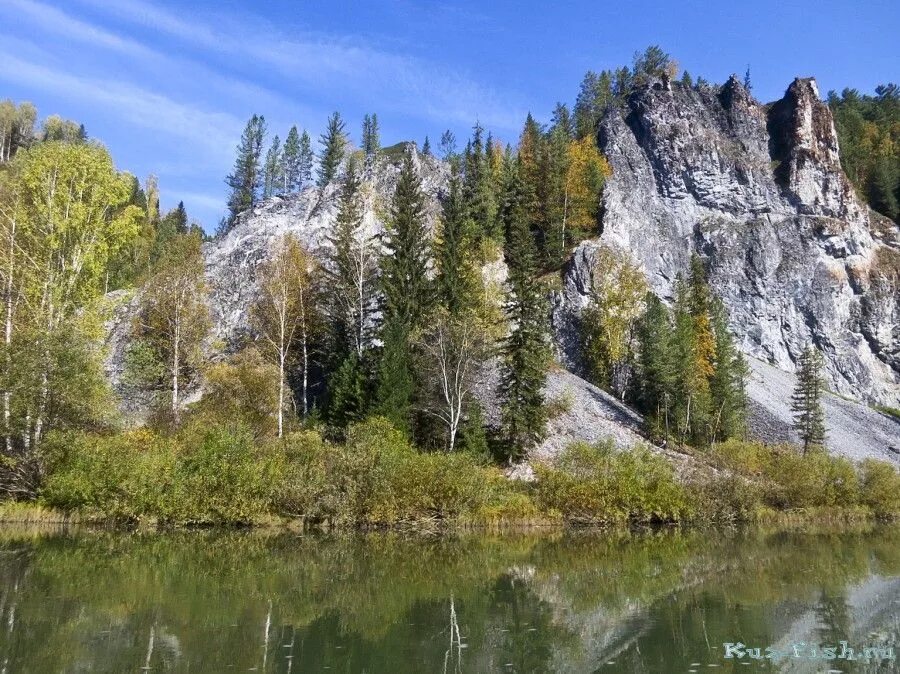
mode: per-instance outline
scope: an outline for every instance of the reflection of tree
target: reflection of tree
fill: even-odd
[[[805,611],[819,595],[823,641],[848,633],[845,588],[876,573],[887,576],[900,574],[900,529],[868,535],[709,535],[699,531],[641,535],[443,536],[426,539],[393,535],[322,537],[200,532],[129,536],[103,533],[45,538],[0,537],[0,661],[9,658],[7,671],[72,671],[117,672],[141,669],[186,671],[265,670],[283,673],[318,670],[415,672],[466,671],[588,671],[605,664],[604,654],[618,664],[603,671],[673,671],[694,661],[719,662],[720,653],[709,648],[725,641],[765,644],[784,632],[792,612]]]
[[[835,646],[842,640],[847,640],[851,634],[852,624],[849,607],[846,600],[846,594],[843,587],[822,587],[819,603],[815,610],[819,623],[818,632],[821,646],[825,644]]]

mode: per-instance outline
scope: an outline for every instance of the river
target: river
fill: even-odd
[[[195,531],[160,533],[0,529],[0,672],[348,672],[644,672],[743,671],[834,672],[900,671],[900,610],[900,527],[874,527],[793,532],[773,529],[618,532],[303,535],[254,531]]]

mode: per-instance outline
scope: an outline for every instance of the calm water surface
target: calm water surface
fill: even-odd
[[[900,660],[864,663],[787,658],[774,661],[725,659],[723,643],[739,641],[752,646],[828,645],[845,640],[853,647],[900,645],[900,528],[875,528],[798,534],[757,530],[741,532],[570,533],[438,536],[300,536],[283,534],[200,532],[157,534],[0,530],[0,672],[102,672],[684,672],[697,671],[900,672]]]

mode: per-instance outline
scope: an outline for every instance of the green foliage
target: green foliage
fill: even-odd
[[[542,390],[545,380],[549,357],[547,345],[548,321],[544,290],[536,277],[535,246],[526,218],[523,182],[516,171],[508,186],[502,217],[506,230],[505,258],[509,269],[508,282],[509,294],[505,310],[511,331],[503,346],[503,362],[500,391],[506,457],[512,463],[544,438],[546,415]]]
[[[238,146],[233,171],[226,179],[226,183],[231,191],[228,199],[229,217],[226,231],[232,225],[237,215],[247,210],[256,204],[259,198],[263,179],[263,173],[261,164],[262,156],[262,149],[266,132],[266,122],[263,116],[254,114],[247,123]]]
[[[377,374],[376,411],[390,419],[399,427],[407,431],[411,429],[412,405],[416,387],[411,339],[415,331],[422,326],[433,308],[434,290],[428,275],[430,248],[430,237],[426,225],[421,181],[415,170],[410,152],[404,158],[392,203],[385,254],[382,260],[381,288],[383,292],[382,351]]]
[[[893,83],[876,87],[874,95],[861,95],[856,89],[844,89],[839,96],[833,90],[828,93],[828,103],[833,113],[841,149],[841,161],[843,168],[861,196],[866,199],[873,209],[900,223],[900,87]]]
[[[112,436],[88,435],[74,433],[53,435],[48,440],[44,453],[48,474],[41,495],[47,505],[88,515],[132,521],[147,519],[177,523],[232,523],[252,521],[268,512],[273,482],[280,472],[278,456],[256,447],[248,430],[239,426],[231,428],[198,426],[189,428],[177,437],[161,437],[146,431],[134,431]]]
[[[900,472],[890,463],[869,459],[862,462],[860,470],[860,482],[862,501],[877,517],[897,517],[900,513]]]
[[[597,444],[575,443],[564,450],[553,467],[538,465],[535,470],[537,479],[536,500],[541,509],[558,511],[569,521],[585,523],[598,522],[669,522],[683,520],[691,514],[689,495],[677,481],[668,462],[662,457],[643,447],[628,451],[619,451],[610,443]]]
[[[646,297],[646,310],[637,325],[639,348],[637,363],[639,386],[638,400],[654,434],[667,440],[673,435],[681,442],[701,446],[724,439],[743,435],[745,426],[747,365],[736,347],[728,325],[726,309],[710,292],[700,260],[696,256],[692,259],[689,279],[677,281],[674,311],[670,312],[656,297]]]
[[[255,438],[274,437],[278,431],[276,411],[278,407],[279,372],[277,367],[265,361],[257,349],[253,347],[247,347],[227,361],[213,365],[205,371],[204,396],[192,407],[192,417],[197,416],[213,425],[217,423],[225,424],[237,419],[242,420]]]
[[[752,494],[756,506],[765,506],[773,510],[816,509],[848,510],[861,507],[877,517],[894,517],[900,510],[900,474],[894,466],[888,463],[870,459],[864,461],[857,467],[845,458],[833,456],[821,451],[804,453],[794,446],[771,446],[760,443],[731,440],[712,446],[710,458],[741,481],[745,493]]]
[[[337,178],[344,158],[344,154],[348,141],[345,130],[346,125],[338,112],[334,112],[328,119],[326,130],[320,137],[321,152],[319,158],[319,164],[317,182],[318,187],[324,187]]]
[[[820,353],[813,347],[808,347],[801,356],[797,373],[797,379],[792,397],[791,408],[794,415],[794,427],[801,439],[804,453],[814,450],[824,448],[826,433],[822,404],[821,400],[824,394],[824,382],[822,374],[823,361]]]

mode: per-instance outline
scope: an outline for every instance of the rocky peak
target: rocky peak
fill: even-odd
[[[835,392],[896,406],[900,400],[900,278],[900,251],[890,237],[873,237],[870,214],[843,174],[833,120],[812,79],[795,79],[781,100],[768,106],[759,104],[734,76],[721,87],[691,87],[678,83],[653,82],[633,92],[622,109],[610,109],[602,121],[598,140],[614,171],[603,192],[601,241],[585,242],[575,254],[564,276],[564,290],[557,299],[554,319],[564,362],[577,367],[577,338],[563,333],[577,328],[577,315],[587,300],[583,283],[593,247],[607,244],[628,252],[642,266],[653,289],[662,297],[672,299],[675,280],[687,271],[692,253],[704,260],[712,286],[730,310],[734,330],[746,352],[790,372],[808,343],[817,346],[825,355],[829,385]]]
[[[772,104],[768,113],[767,128],[770,139],[770,153],[775,164],[774,174],[800,212],[825,215],[836,218],[865,218],[861,205],[854,195],[851,184],[842,171],[837,135],[830,109],[820,98],[818,88],[813,78],[797,78],[792,83],[782,99]]]

